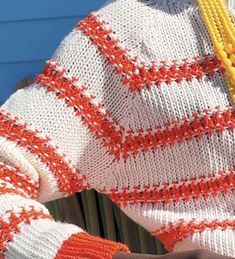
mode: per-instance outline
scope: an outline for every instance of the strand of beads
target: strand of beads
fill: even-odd
[[[228,11],[225,5],[222,0],[198,0],[199,7],[202,13],[205,23],[207,27],[212,40],[217,57],[220,61],[221,65],[224,69],[227,79],[228,83],[228,88],[232,98],[232,99],[235,104],[235,27],[232,21]]]

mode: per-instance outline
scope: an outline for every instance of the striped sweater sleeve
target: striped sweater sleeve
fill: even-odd
[[[68,83],[68,78],[60,76],[65,72],[63,66],[53,58],[45,66],[44,72],[39,74],[31,85],[24,89],[17,90],[0,108],[0,226],[0,258],[34,259],[91,258],[111,258],[118,251],[130,252],[126,245],[91,235],[83,229],[74,225],[55,221],[50,215],[43,203],[52,200],[68,196],[76,192],[92,188],[97,179],[93,177],[95,169],[86,161],[92,161],[96,163],[100,155],[93,143],[93,137],[88,134],[88,130],[84,125],[85,118],[77,116],[83,103],[75,103],[82,95],[83,86],[77,85],[75,96],[73,86]],[[74,59],[66,56],[70,50],[64,48],[64,43],[68,40],[72,42],[69,47],[73,47],[76,42],[76,48],[81,49],[81,56],[85,45],[76,33],[72,32],[64,40],[58,48],[61,56]],[[80,62],[75,64],[71,61],[70,69],[78,69],[84,65]],[[64,96],[66,90],[68,94],[66,99]]]

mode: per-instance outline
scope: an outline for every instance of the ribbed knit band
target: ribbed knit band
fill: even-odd
[[[85,232],[81,232],[83,233],[75,234],[71,235],[71,236],[68,240],[64,241],[62,245],[55,258],[56,259],[88,258],[97,259],[110,259],[115,255],[117,251],[130,252],[127,246],[123,244],[108,240],[103,239],[99,237],[93,236]]]
[[[35,219],[31,218],[29,222],[24,221],[19,227],[18,232],[16,231],[12,234],[12,239],[6,243],[6,250],[4,253],[5,259],[27,259],[31,258],[38,259],[53,259],[62,245],[64,241],[68,239],[71,235],[76,234],[82,231],[82,229],[74,225],[66,223],[56,222],[50,219],[43,219],[45,218]]]

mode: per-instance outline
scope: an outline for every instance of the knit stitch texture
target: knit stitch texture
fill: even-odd
[[[0,108],[0,249],[2,258],[38,259],[65,258],[111,258],[118,250],[129,251],[126,245],[92,236],[82,229],[71,224],[55,222],[42,203],[70,195],[79,191],[93,189],[108,196],[127,215],[162,241],[168,251],[179,251],[203,248],[228,256],[235,256],[235,170],[234,166],[235,148],[235,108],[228,90],[223,68],[214,53],[212,43],[196,0],[113,0],[75,25],[73,29],[63,40],[53,55],[31,85],[14,93]]]

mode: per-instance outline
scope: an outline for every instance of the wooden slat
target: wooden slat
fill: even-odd
[[[0,105],[4,103],[9,96],[14,92],[16,87],[19,82],[20,81],[24,79],[28,79],[32,78],[43,69],[44,61],[40,61],[36,62],[21,63],[5,64],[0,65]]]
[[[47,59],[51,56],[61,41],[73,28],[78,21],[84,17],[76,17],[72,18],[66,18],[47,20],[33,21],[29,22],[7,23],[3,25],[0,24],[0,33],[1,37],[0,46],[0,63],[21,62],[38,60]]]
[[[0,3],[0,22],[9,22],[22,20],[41,19],[49,18],[53,17],[76,16],[84,15],[90,12],[99,8],[104,4],[105,0],[61,0],[42,0],[38,1],[26,0],[22,1],[12,0],[2,0]]]

